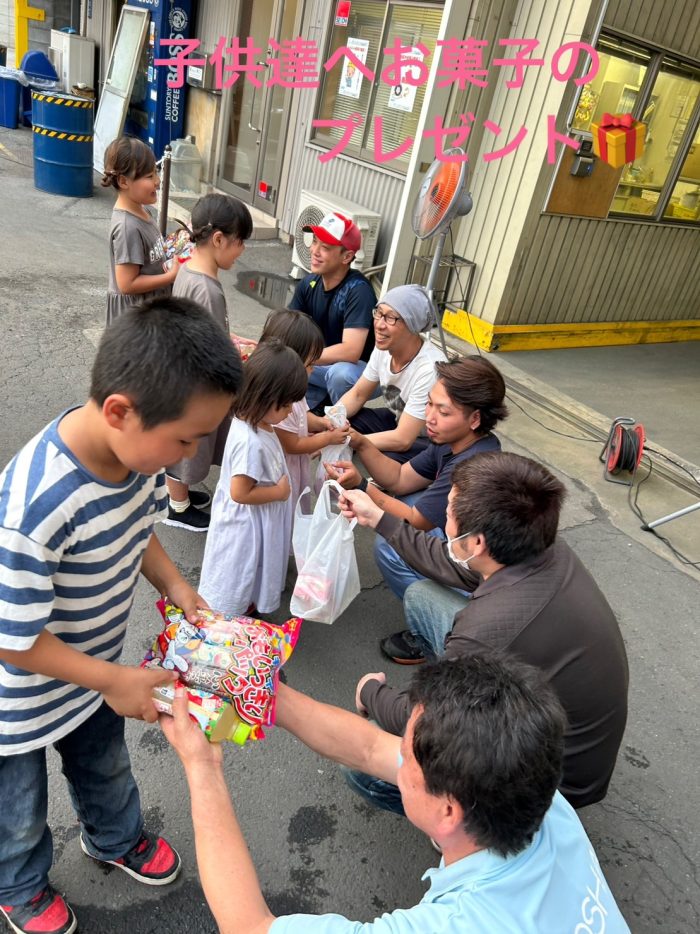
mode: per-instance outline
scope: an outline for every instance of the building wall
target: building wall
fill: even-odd
[[[315,94],[298,94],[298,113],[292,128],[293,136],[288,143],[288,185],[280,216],[280,225],[283,231],[293,233],[301,189],[330,191],[381,213],[383,219],[374,260],[375,265],[386,262],[396,231],[402,195],[407,182],[406,176],[341,154],[325,164],[319,162],[318,156],[324,151],[307,142],[315,107]],[[502,26],[508,34],[517,0],[471,0],[464,4],[463,33],[478,38],[492,38]],[[308,0],[302,34],[323,48],[329,17],[327,0]],[[480,112],[480,103],[490,97],[478,91],[474,94],[462,95],[462,110]],[[401,236],[410,238],[414,243],[413,252],[423,254],[429,251],[429,245],[414,240],[409,221],[403,220]],[[409,266],[408,259],[395,272],[404,282]]]
[[[700,229],[622,219],[598,220],[542,214],[542,207],[555,167],[544,168],[528,217],[516,244],[505,290],[489,294],[483,279],[479,292],[480,303],[469,310],[499,325],[640,321],[700,320],[700,278],[697,274],[697,258],[700,247]],[[605,12],[604,25],[700,60],[700,4],[695,0],[679,0],[674,4],[663,4],[649,0],[611,0]]]
[[[609,0],[604,17],[605,25],[696,59],[700,59],[700,4],[695,0],[675,0],[671,3],[654,0]]]
[[[7,50],[7,66],[14,66],[14,46],[15,42],[14,25],[14,0],[0,0],[0,45],[6,46]]]
[[[504,73],[497,76],[498,85],[488,115],[501,129],[499,136],[484,135],[479,154],[469,154],[472,173],[470,185],[474,202],[474,209],[462,222],[455,236],[455,252],[475,262],[477,266],[469,311],[491,323],[496,322],[509,283],[510,271],[518,265],[522,234],[530,212],[539,210],[542,203],[537,194],[541,181],[543,158],[546,166],[547,140],[547,116],[559,113],[565,101],[568,85],[551,80],[549,67],[530,68],[522,89],[509,89],[505,82],[509,75]],[[536,54],[549,62],[554,51],[565,42],[579,40],[590,26],[591,10],[589,4],[578,0],[561,0],[557,4],[539,0],[520,0],[508,32],[507,23],[502,23],[499,38],[537,37],[540,43]],[[512,155],[488,162],[483,161],[484,153],[497,148],[505,141],[514,139],[522,126],[527,128],[527,134]]]

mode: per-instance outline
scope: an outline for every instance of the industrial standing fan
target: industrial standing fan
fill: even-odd
[[[426,287],[432,299],[445,242],[450,224],[455,217],[466,215],[472,210],[473,202],[470,193],[466,191],[469,177],[469,171],[461,148],[453,148],[446,151],[445,155],[456,159],[461,157],[460,161],[434,161],[428,170],[415,200],[412,215],[412,226],[416,237],[422,241],[438,236]],[[443,351],[447,358],[447,349],[441,320],[439,314],[437,320],[439,335]]]

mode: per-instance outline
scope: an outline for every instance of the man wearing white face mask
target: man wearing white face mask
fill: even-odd
[[[385,514],[362,493],[348,490],[343,501],[346,515],[376,529],[413,569],[428,578],[408,586],[403,601],[408,630],[389,637],[415,653],[415,660],[436,655],[459,657],[487,647],[505,650],[542,670],[565,708],[569,723],[566,733],[562,793],[577,808],[605,797],[626,722],[628,673],[625,649],[615,616],[593,579],[565,542],[556,536],[564,486],[542,465],[510,452],[481,453],[455,467],[448,503],[445,543]],[[371,675],[358,684],[358,696],[369,715],[388,731],[402,733],[408,710],[405,695]],[[469,599],[452,588],[474,591]],[[362,779],[351,782],[362,791]]]

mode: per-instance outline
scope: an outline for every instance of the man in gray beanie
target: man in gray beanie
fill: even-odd
[[[352,428],[369,438],[376,447],[400,463],[405,463],[428,445],[425,429],[425,409],[429,393],[437,378],[434,363],[445,360],[443,353],[421,334],[429,330],[434,320],[435,308],[427,291],[420,285],[404,285],[388,290],[373,311],[375,346],[363,374],[354,386],[338,400],[345,406]],[[382,408],[363,408],[380,386],[386,405]]]

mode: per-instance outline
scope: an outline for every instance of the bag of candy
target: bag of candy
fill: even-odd
[[[160,600],[158,605],[166,624],[142,663],[144,667],[161,667],[176,671],[187,688],[189,710],[211,741],[228,739],[240,745],[248,741],[264,738],[264,727],[274,724],[275,697],[280,668],[290,656],[298,638],[301,620],[294,617],[281,626],[242,616],[229,616],[214,610],[201,610],[198,624],[188,622],[182,610]],[[155,706],[164,713],[171,713],[175,687],[168,685],[154,690]]]
[[[360,592],[360,585],[353,531],[356,520],[350,522],[341,514],[332,510],[329,490],[334,489],[342,495],[343,490],[335,480],[329,480],[324,483],[312,514],[304,515],[298,503],[296,510],[292,540],[298,575],[290,603],[290,612],[303,618],[329,624],[334,622]]]

